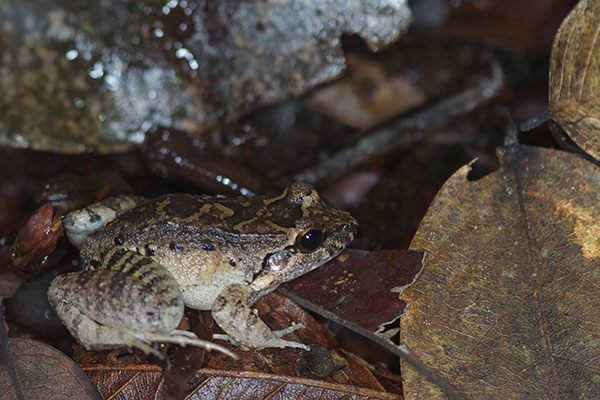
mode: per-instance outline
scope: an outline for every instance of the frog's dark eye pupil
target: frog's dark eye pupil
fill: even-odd
[[[321,245],[323,238],[323,231],[316,229],[309,229],[301,235],[299,241],[298,246],[301,251],[313,251],[317,249]]]

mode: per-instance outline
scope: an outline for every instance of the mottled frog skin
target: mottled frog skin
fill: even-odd
[[[214,343],[199,340],[192,333],[175,330],[183,315],[184,304],[192,308],[212,311],[213,318],[227,334],[218,336],[244,347],[258,348],[275,347],[295,347],[307,349],[306,345],[280,338],[301,326],[295,325],[279,331],[272,331],[250,307],[257,299],[275,289],[281,284],[313,270],[336,256],[353,240],[358,225],[349,213],[328,207],[308,184],[294,183],[277,197],[230,198],[185,194],[164,195],[152,200],[137,198],[113,198],[68,215],[64,220],[65,229],[74,242],[80,246],[86,270],[59,276],[52,283],[48,292],[49,299],[61,319],[73,335],[85,348],[98,350],[113,347],[134,346],[157,355],[151,343],[161,341],[196,345],[232,354]],[[98,225],[104,209],[112,210],[107,218],[115,218],[87,236],[78,231],[80,225]],[[117,215],[115,203],[130,209]]]

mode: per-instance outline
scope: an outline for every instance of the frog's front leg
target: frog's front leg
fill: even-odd
[[[228,335],[214,335],[213,338],[229,340],[239,345],[259,349],[271,347],[289,347],[300,348],[310,351],[310,347],[302,343],[282,339],[281,337],[302,327],[300,323],[278,331],[273,331],[264,323],[250,306],[253,292],[250,286],[241,284],[233,284],[226,287],[215,299],[212,309],[212,317]]]
[[[83,271],[61,275],[53,280],[48,290],[48,299],[63,323],[80,344],[89,350],[100,350],[117,347],[136,347],[163,358],[150,344],[154,342],[168,342],[183,345],[195,345],[211,350],[215,349],[235,357],[229,350],[210,342],[200,340],[192,333],[175,330],[183,315],[184,307],[183,299],[177,282],[165,268],[149,259],[136,253],[120,249],[121,254],[114,253],[112,259],[120,259],[117,270],[104,269]]]

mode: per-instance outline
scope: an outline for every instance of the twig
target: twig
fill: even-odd
[[[488,100],[496,96],[504,84],[504,75],[500,65],[495,58],[490,57],[490,75],[484,78],[479,79],[477,83],[443,99],[421,111],[407,118],[398,119],[373,131],[361,139],[352,147],[344,149],[327,159],[320,162],[318,166],[302,171],[294,176],[294,180],[313,183],[340,175],[350,169],[382,154],[387,153],[401,146],[415,142],[423,136],[423,131],[428,130],[447,122],[454,117],[467,114]]]

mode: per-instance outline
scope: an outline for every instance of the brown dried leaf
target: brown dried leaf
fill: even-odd
[[[100,395],[89,379],[77,365],[69,358],[58,350],[43,343],[27,339],[11,339],[9,346],[10,357],[6,357],[2,352],[0,358],[0,399],[20,399],[18,392],[22,393],[24,399],[46,399],[50,400],[70,398],[75,399],[100,399]],[[20,389],[15,389],[16,385]]]
[[[412,284],[421,271],[423,254],[419,252],[411,252],[395,250],[367,252],[355,250],[348,250],[324,266],[306,275],[285,284],[285,294],[306,307],[349,328],[363,334],[368,332],[375,334],[382,332],[387,324],[395,320],[403,313],[406,303],[398,298],[402,289]]]
[[[467,181],[469,166],[462,167],[445,183],[428,211],[410,247],[427,251],[423,272],[417,282],[406,290],[402,296],[409,304],[401,323],[401,339],[417,356],[470,398],[600,398],[600,340],[600,271],[599,267],[600,248],[598,167],[575,155],[553,150],[513,145],[506,150],[499,170],[474,182]],[[413,399],[443,398],[438,390],[408,365],[404,365],[403,377],[406,397]]]
[[[10,249],[10,257],[14,267],[21,272],[32,273],[39,272],[43,263],[43,259],[55,250],[59,238],[63,235],[63,231],[60,215],[54,213],[54,209],[50,203],[46,203],[36,211],[19,231],[15,240]]]
[[[250,371],[218,370],[205,368],[199,370],[194,382],[190,384],[190,392],[186,399],[258,399],[279,398],[292,399],[296,398],[309,399],[400,399],[401,395],[391,394],[381,390],[368,389],[347,385],[296,377],[289,377]],[[93,380],[99,385],[104,397],[116,400],[125,399],[154,399],[157,392],[163,386],[162,375],[157,366],[153,371],[142,369],[125,369],[118,371],[112,371],[108,368],[104,370],[87,370]]]
[[[372,60],[351,53],[346,56],[348,65],[348,70],[345,76],[339,81],[317,90],[306,99],[306,105],[331,117],[347,125],[362,129],[368,129],[389,119],[421,105],[426,102],[426,95],[423,90],[405,76],[398,73],[394,74],[386,73],[382,65]]]
[[[598,43],[598,32],[600,28],[600,2],[596,1],[580,0],[579,2],[562,23],[556,35],[551,55],[549,101],[551,116],[571,138],[580,147],[595,158],[600,160],[600,47]]]

